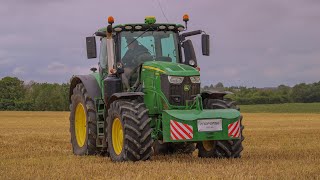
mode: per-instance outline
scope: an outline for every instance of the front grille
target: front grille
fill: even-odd
[[[200,83],[192,83],[189,77],[184,77],[184,79],[182,83],[178,85],[169,83],[167,75],[162,75],[161,78],[161,87],[163,92],[171,105],[181,106],[185,106],[186,105],[186,101],[191,100],[193,100],[196,95],[200,93]],[[188,91],[185,91],[184,88],[185,85],[189,85],[190,87]]]

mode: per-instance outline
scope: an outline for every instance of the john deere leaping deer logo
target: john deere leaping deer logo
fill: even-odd
[[[184,91],[189,91],[190,89],[190,85],[184,85]]]

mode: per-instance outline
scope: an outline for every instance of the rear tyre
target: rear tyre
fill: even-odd
[[[107,126],[107,134],[108,150],[110,157],[112,161],[132,161],[147,160],[151,157],[152,153],[152,147],[153,141],[151,135],[152,130],[150,126],[150,122],[151,120],[148,115],[148,111],[146,108],[144,103],[139,102],[136,100],[117,100],[110,104],[110,107],[108,111]]]
[[[71,96],[70,113],[70,124],[71,142],[74,155],[94,155],[98,153],[98,149],[96,147],[97,128],[96,125],[96,112],[93,100],[89,97],[87,92],[83,84],[79,82],[73,90],[73,95]]]
[[[241,138],[237,140],[228,140],[208,141],[198,142],[196,147],[200,150],[199,151],[198,157],[228,158],[239,158],[241,157],[241,153],[243,149],[242,142],[244,139],[244,137],[242,133],[244,128],[242,124],[242,116],[240,116],[240,126]],[[207,109],[230,109],[230,108],[239,110],[239,109],[233,101],[229,101],[217,99],[205,99],[204,102],[204,108]]]

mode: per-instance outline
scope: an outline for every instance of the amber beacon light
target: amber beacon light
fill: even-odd
[[[114,22],[114,18],[111,16],[109,16],[108,19],[108,23],[112,25]]]
[[[189,15],[188,14],[184,14],[183,16],[183,20],[185,23],[185,29],[187,29],[187,23],[189,20]]]
[[[183,21],[187,22],[188,20],[189,22],[189,15],[188,14],[184,14],[183,17]]]

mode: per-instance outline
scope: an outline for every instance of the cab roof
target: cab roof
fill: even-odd
[[[180,24],[162,23],[149,24],[141,23],[135,23],[131,24],[120,24],[113,26],[113,30],[114,32],[131,31],[146,31],[144,30],[153,31],[170,31],[179,32],[185,29],[185,27],[184,26]],[[105,27],[98,29],[98,30],[95,34],[98,36],[102,35],[102,33],[105,33],[107,29],[107,27]]]

